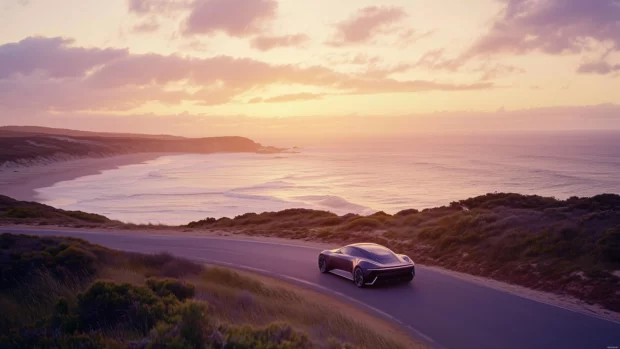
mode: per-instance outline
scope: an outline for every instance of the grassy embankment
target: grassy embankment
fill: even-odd
[[[42,347],[59,348],[288,348],[408,348],[417,344],[390,325],[338,302],[318,294],[298,293],[295,286],[269,286],[258,279],[221,268],[207,267],[167,255],[147,255],[115,251],[72,238],[42,238],[23,235],[1,234],[0,239],[0,348]]]
[[[212,231],[337,243],[368,241],[383,244],[400,253],[408,254],[418,263],[437,266],[520,285],[533,289],[572,296],[593,304],[599,304],[610,310],[620,311],[620,196],[608,194],[587,198],[572,198],[565,200],[536,196],[498,193],[489,194],[452,203],[447,206],[419,211],[414,209],[402,211],[394,215],[380,212],[364,217],[353,214],[338,216],[329,212],[297,209],[257,214],[245,214],[234,218],[206,219],[175,228],[199,232]],[[104,217],[78,212],[67,212],[39,204],[18,202],[3,197],[0,201],[0,223],[57,224],[68,226],[125,229],[158,228],[168,229],[173,227],[157,226],[141,226],[112,221]]]

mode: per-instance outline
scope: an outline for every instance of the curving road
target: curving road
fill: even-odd
[[[179,256],[205,262],[227,265],[258,271],[292,281],[344,299],[360,307],[366,307],[401,324],[415,336],[434,348],[469,349],[527,348],[532,349],[604,349],[620,347],[620,324],[527,299],[476,284],[419,266],[413,283],[407,285],[378,288],[358,289],[350,281],[331,274],[319,274],[316,260],[320,249],[297,245],[221,238],[151,235],[102,232],[87,232],[20,229],[0,229],[0,231],[44,235],[58,235],[78,237],[115,249],[151,253],[164,251]]]

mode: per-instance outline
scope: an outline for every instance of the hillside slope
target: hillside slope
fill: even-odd
[[[65,136],[74,137],[113,137],[136,138],[161,139],[184,139],[185,137],[166,135],[143,134],[135,133],[122,133],[100,132],[76,130],[69,129],[55,128],[36,126],[0,126],[0,136],[6,136],[24,134],[37,134],[41,135],[44,134]]]

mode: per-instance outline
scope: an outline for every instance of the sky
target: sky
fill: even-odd
[[[0,0],[0,125],[36,125],[108,131],[159,133],[199,136],[233,134],[271,140],[283,135],[305,138],[349,134],[387,135],[428,130],[545,130],[620,129],[620,0],[383,0],[311,0]]]

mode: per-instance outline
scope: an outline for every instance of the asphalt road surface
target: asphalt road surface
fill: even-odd
[[[332,274],[321,274],[318,269],[317,260],[319,249],[295,245],[295,241],[287,244],[218,238],[150,235],[126,233],[1,229],[0,230],[41,235],[58,235],[78,237],[115,249],[148,253],[163,252],[203,262],[227,265],[253,270],[295,282],[342,299],[395,321],[431,347],[451,349],[499,349],[503,348],[534,349],[607,349],[620,347],[620,324],[535,301],[473,283],[420,266],[416,267],[416,279],[410,284],[387,287],[359,289],[350,281]]]

